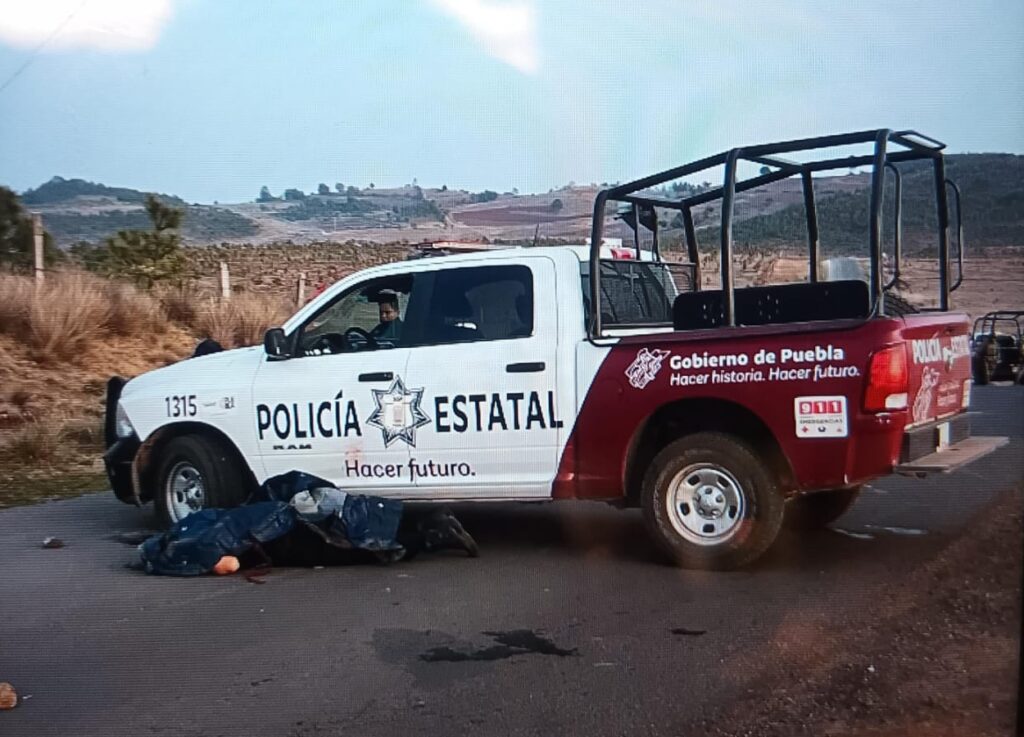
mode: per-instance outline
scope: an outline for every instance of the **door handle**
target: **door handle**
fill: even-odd
[[[544,362],[525,362],[521,363],[511,363],[506,365],[506,371],[510,373],[517,373],[540,372],[544,371],[546,366]]]
[[[393,373],[389,371],[387,372],[376,372],[359,374],[357,379],[361,382],[367,382],[390,381],[393,379]]]

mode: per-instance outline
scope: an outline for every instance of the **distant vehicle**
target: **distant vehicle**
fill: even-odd
[[[995,311],[987,313],[975,321],[972,331],[972,372],[975,383],[981,385],[987,384],[991,381],[1013,381],[1019,384],[1024,384],[1024,342],[1022,338],[1021,320],[1024,319],[1024,310],[1020,311]]]
[[[852,504],[863,484],[894,471],[916,476],[949,470],[989,454],[1007,439],[970,436],[970,324],[966,315],[950,312],[949,249],[949,213],[942,143],[910,131],[877,130],[737,149],[597,193],[590,246],[506,249],[385,264],[348,276],[309,302],[281,327],[266,331],[264,345],[195,358],[110,385],[107,398],[107,468],[116,497],[132,504],[153,499],[166,524],[205,507],[238,505],[258,482],[294,469],[315,474],[344,489],[417,501],[597,500],[642,508],[650,535],[677,564],[701,568],[733,568],[751,563],[773,543],[784,521],[805,530],[832,522]],[[939,310],[918,313],[909,304],[892,311],[886,294],[898,279],[898,240],[892,282],[882,281],[881,204],[885,173],[899,174],[892,162],[926,160],[934,166],[939,227]],[[736,288],[733,279],[732,225],[734,194],[791,177],[803,180],[808,230],[808,282]],[[821,281],[812,173],[856,166],[873,166],[868,277]],[[717,199],[721,203],[720,288],[704,288],[691,208]],[[677,211],[684,226],[686,263],[665,260],[660,253],[657,208]],[[655,187],[724,165],[723,186],[679,199]],[[633,231],[633,246],[604,246],[603,228],[616,203],[628,206],[620,219]],[[827,149],[871,143],[871,153],[837,159]],[[740,160],[769,169],[759,176],[737,180]],[[801,164],[776,156],[796,152],[811,153]]]

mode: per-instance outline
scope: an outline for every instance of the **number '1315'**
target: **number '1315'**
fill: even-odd
[[[196,395],[182,395],[165,397],[166,408],[168,417],[176,417],[193,416],[197,415]]]

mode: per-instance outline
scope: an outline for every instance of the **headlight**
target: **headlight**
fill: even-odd
[[[116,410],[115,431],[118,438],[126,438],[134,434],[134,429],[122,404],[118,402]]]

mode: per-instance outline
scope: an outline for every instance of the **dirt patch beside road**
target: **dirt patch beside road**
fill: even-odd
[[[829,612],[827,623],[814,615],[785,622],[768,650],[743,656],[750,663],[735,665],[763,671],[755,681],[764,686],[750,690],[742,701],[700,723],[701,733],[753,737],[792,737],[796,735],[879,737],[1006,737],[1015,733],[1021,625],[1022,495],[1020,487],[986,508],[956,541],[907,580],[897,581],[872,610],[848,613]]]

